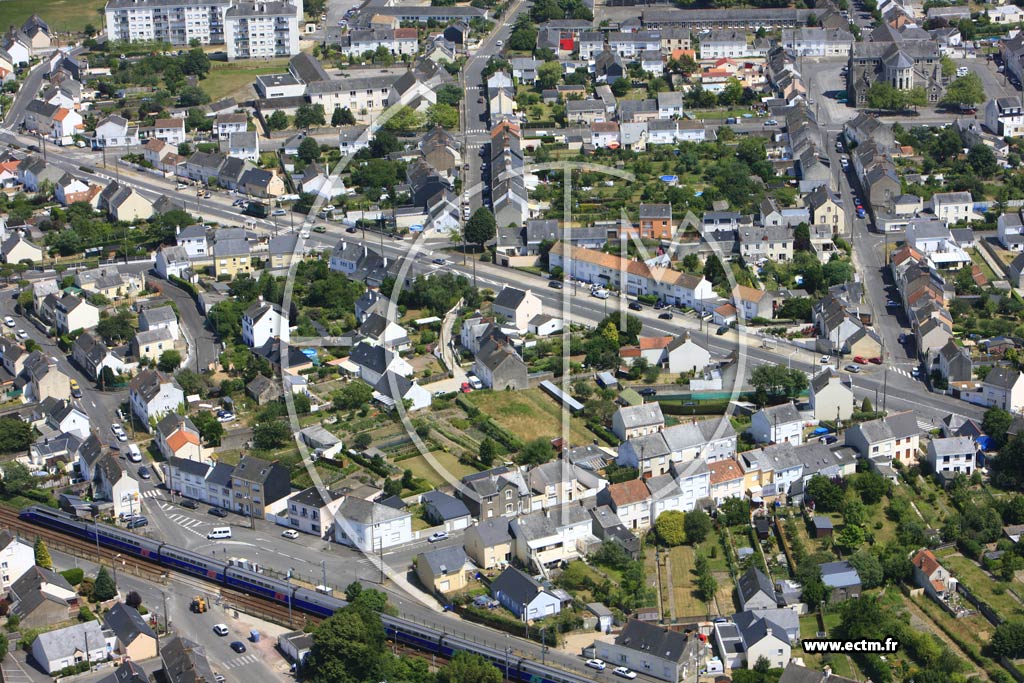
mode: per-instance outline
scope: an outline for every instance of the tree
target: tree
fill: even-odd
[[[717,581],[710,572],[699,574],[697,582],[698,589],[701,594],[702,598],[705,602],[710,602],[715,599],[718,588]]]
[[[485,467],[489,467],[493,464],[495,457],[495,442],[489,437],[485,437],[481,442],[479,447],[478,458]]]
[[[785,300],[779,310],[777,317],[783,319],[788,319],[811,323],[813,311],[813,301],[808,297],[793,297]]]
[[[311,163],[319,159],[321,153],[319,144],[315,138],[308,136],[303,139],[298,149],[298,157],[307,163]]]
[[[352,604],[340,609],[316,627],[312,633],[312,644],[304,668],[305,678],[313,683],[359,683],[382,680],[380,675],[387,650],[385,646],[385,633],[379,616],[364,606],[355,604],[362,592],[352,597],[346,590],[346,596]]]
[[[993,439],[997,447],[1002,447],[1005,443],[1007,439],[1007,435],[1013,420],[1011,413],[996,407],[989,409],[984,413],[982,427],[986,435]]]
[[[6,656],[8,652],[9,644],[6,634],[0,632],[0,661],[2,661]]]
[[[318,104],[316,105],[303,104],[298,107],[294,119],[294,124],[296,128],[307,129],[312,127],[325,125],[326,119],[323,106]]]
[[[975,73],[971,72],[964,76],[956,79],[948,86],[943,103],[953,105],[973,106],[985,100],[985,93],[983,84],[980,77]]]
[[[436,99],[438,103],[444,104],[452,106],[457,106],[462,99],[463,94],[461,88],[454,84],[449,83],[444,85],[437,89],[436,93]]]
[[[723,502],[719,509],[719,517],[726,526],[736,526],[742,524],[748,524],[750,520],[750,511],[749,504],[744,498],[734,497],[730,497]]]
[[[346,125],[354,125],[356,122],[354,115],[348,107],[339,107],[336,107],[332,114],[331,125],[335,127]]]
[[[34,544],[35,564],[40,567],[52,570],[54,566],[46,545],[42,538],[38,538]]]
[[[905,108],[906,101],[903,92],[894,87],[892,84],[886,81],[879,81],[869,87],[866,96],[867,103],[870,108],[888,111],[899,111]]]
[[[538,85],[541,89],[553,89],[561,79],[562,75],[562,65],[556,61],[542,63],[537,69]],[[626,85],[628,89],[628,81]]]
[[[117,588],[115,583],[107,571],[105,567],[100,567],[99,571],[96,577],[93,590],[93,597],[96,601],[101,602],[113,599],[117,594]]]
[[[943,55],[940,60],[943,78],[953,78],[957,70],[957,66],[953,59],[946,55]]]
[[[837,546],[847,552],[849,552],[861,546],[865,541],[865,533],[862,527],[850,524],[845,524],[835,535],[834,541]]]
[[[860,500],[852,499],[845,502],[842,507],[842,511],[844,523],[851,525],[861,526],[867,522],[867,511],[863,503]]]
[[[437,672],[437,683],[501,683],[503,676],[502,672],[479,654],[462,651],[458,651],[450,661]]]
[[[919,107],[927,106],[928,102],[928,97],[927,92],[923,86],[917,86],[912,88],[904,93],[904,106]]]
[[[353,440],[353,444],[358,450],[362,451],[369,447],[372,442],[372,436],[367,432],[359,432]]]
[[[125,598],[125,604],[128,606],[138,610],[142,603],[142,599],[139,593],[133,590],[129,592]]]
[[[996,628],[990,642],[990,650],[994,656],[1015,659],[1024,656],[1024,620],[1014,619],[1003,623]]]
[[[555,455],[550,440],[541,436],[530,441],[524,446],[517,459],[517,462],[522,465],[539,465],[548,462]]]
[[[684,521],[686,516],[682,511],[676,510],[666,510],[660,514],[655,521],[655,530],[657,537],[662,544],[671,547],[682,545],[686,540],[686,534],[684,526]]]
[[[687,542],[695,545],[703,542],[712,529],[713,524],[707,513],[702,510],[695,510],[686,514],[684,525]]]
[[[25,452],[33,441],[32,426],[15,417],[0,417],[0,453]]]
[[[510,50],[532,51],[536,44],[538,32],[535,24],[531,21],[530,16],[522,13],[516,21],[508,41],[508,46]]]
[[[463,234],[467,242],[476,244],[482,247],[486,243],[491,240],[496,236],[496,223],[494,215],[488,208],[482,206],[473,213],[470,219],[466,222]]]
[[[263,450],[271,450],[282,446],[288,442],[292,437],[291,427],[287,422],[279,420],[269,420],[258,424],[253,431],[253,446],[258,449]]]
[[[802,597],[805,603],[812,608],[824,601],[828,593],[827,588],[822,580],[820,566],[813,561],[808,560],[800,563],[796,572],[796,578],[803,588]]]
[[[779,365],[761,365],[752,370],[750,382],[757,392],[766,396],[778,396],[797,397],[807,386],[807,378],[804,372]]]
[[[361,381],[352,381],[345,385],[333,394],[332,399],[333,405],[336,410],[356,409],[369,404],[372,399],[373,388]]]
[[[843,497],[843,491],[837,484],[827,477],[819,474],[811,478],[806,487],[806,493],[809,498],[814,501],[816,510],[826,512],[838,511],[842,505]]]
[[[283,130],[287,128],[289,124],[288,116],[282,110],[275,110],[266,120],[266,126],[270,131],[277,130]]]
[[[880,474],[873,471],[859,473],[854,481],[854,486],[860,494],[862,502],[866,505],[872,505],[878,503],[883,497],[889,493],[891,483]]]
[[[135,330],[132,324],[132,316],[127,312],[122,311],[114,315],[101,320],[95,327],[96,332],[109,344],[113,345],[125,341],[134,336]]]
[[[210,99],[209,95],[203,90],[197,86],[188,85],[179,89],[178,94],[178,105],[182,107],[190,107],[199,106],[208,103]]]
[[[207,446],[215,447],[220,445],[224,434],[224,427],[211,412],[205,411],[199,411],[192,416],[192,420],[199,431],[201,437]]]
[[[725,269],[721,261],[717,255],[713,254],[706,258],[702,275],[716,287],[722,286],[727,284],[727,279]]]
[[[430,126],[439,126],[447,130],[456,130],[459,126],[459,113],[455,106],[439,103],[429,106],[427,113],[427,121]]]
[[[408,106],[404,105],[394,111],[396,112],[382,125],[386,130],[395,131],[413,131],[423,126],[424,119],[423,115],[416,110]]]
[[[159,358],[157,366],[160,371],[170,373],[174,372],[182,363],[182,357],[180,352],[173,349],[169,349],[162,352]]]
[[[996,174],[999,169],[999,165],[994,153],[990,147],[984,144],[976,144],[970,148],[967,159],[968,163],[975,174],[982,178],[989,178]]]
[[[884,581],[884,572],[881,563],[877,557],[866,549],[861,548],[849,557],[849,561],[857,571],[864,589],[870,589],[882,585]]]

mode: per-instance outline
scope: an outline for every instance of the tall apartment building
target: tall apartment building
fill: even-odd
[[[240,2],[229,8],[225,14],[225,41],[229,60],[291,56],[299,53],[299,18],[294,4],[278,0],[270,1]]]
[[[240,2],[236,0],[107,0],[104,12],[107,35],[110,40],[131,42],[162,41],[178,46],[187,46],[193,39],[204,45],[226,45],[229,60],[253,57],[291,56],[299,52],[299,23],[303,18],[303,0],[284,1],[279,0]]]

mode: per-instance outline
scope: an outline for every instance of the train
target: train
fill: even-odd
[[[348,604],[345,600],[302,587],[296,587],[289,582],[270,578],[249,569],[233,566],[226,562],[108,525],[84,520],[59,510],[39,505],[26,507],[19,515],[22,520],[36,524],[154,562],[173,570],[185,573],[237,590],[256,595],[324,619]],[[381,613],[382,622],[387,635],[392,641],[447,658],[459,651],[473,652],[481,655],[506,674],[506,680],[524,683],[591,683],[591,678],[558,669],[517,655],[513,656],[510,650],[495,648],[433,626],[418,623],[398,616]]]

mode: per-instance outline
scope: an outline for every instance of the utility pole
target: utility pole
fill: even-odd
[[[163,602],[164,622],[164,633],[167,634],[169,627],[168,615],[167,602],[167,596],[165,591],[161,591],[162,598]]]

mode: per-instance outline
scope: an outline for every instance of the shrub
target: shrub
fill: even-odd
[[[60,572],[60,575],[64,577],[72,586],[78,586],[82,581],[84,577],[84,571],[80,568],[75,567]]]

